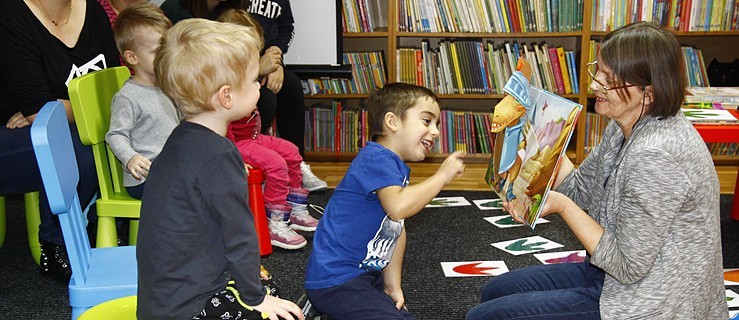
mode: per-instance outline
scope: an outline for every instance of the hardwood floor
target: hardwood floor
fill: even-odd
[[[457,178],[445,187],[444,190],[480,190],[485,191],[490,189],[484,181],[484,177],[486,169],[486,164],[474,163],[466,165],[465,174],[461,177]],[[330,188],[335,188],[344,175],[350,162],[310,162],[312,171],[319,177],[327,182]],[[717,166],[717,171],[720,182],[722,194],[733,194],[737,176],[737,166]],[[422,181],[433,174],[439,166],[439,163],[410,163],[411,173],[411,183]]]

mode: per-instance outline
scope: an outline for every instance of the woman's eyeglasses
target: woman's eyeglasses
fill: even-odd
[[[611,87],[607,86],[598,80],[596,76],[598,73],[598,67],[597,65],[598,61],[593,61],[587,64],[587,71],[591,79],[597,83],[601,93],[607,94],[609,90],[613,90],[632,87],[637,85],[630,84],[621,86]]]

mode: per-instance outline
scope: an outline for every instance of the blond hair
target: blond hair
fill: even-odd
[[[241,87],[245,78],[249,63],[258,56],[263,43],[254,29],[229,23],[223,23],[196,18],[182,20],[164,34],[154,62],[158,86],[172,99],[179,110],[187,117],[214,110],[214,106],[210,105],[210,97],[226,84],[238,89]]]
[[[238,9],[228,8],[221,14],[216,18],[216,21],[228,23],[232,23],[243,26],[255,28],[256,31],[261,39],[263,39],[263,28],[259,23],[251,14],[246,11],[242,9]]]
[[[147,1],[134,4],[121,11],[115,25],[114,32],[117,49],[125,60],[125,56],[123,53],[127,50],[133,50],[138,44],[137,40],[142,32],[149,32],[154,31],[162,34],[172,26],[172,22],[165,16],[161,9]],[[131,64],[126,59],[126,64]]]

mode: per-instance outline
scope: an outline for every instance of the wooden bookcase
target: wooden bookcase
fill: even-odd
[[[515,40],[531,42],[544,41],[560,45],[576,52],[579,94],[565,94],[561,96],[582,104],[584,108],[567,153],[575,163],[580,163],[586,156],[584,149],[586,129],[584,124],[586,112],[592,112],[593,95],[588,93],[589,77],[585,71],[589,59],[590,41],[600,39],[606,32],[591,31],[592,1],[583,1],[582,31],[566,32],[493,33],[450,33],[404,32],[399,31],[397,17],[398,0],[388,0],[387,12],[388,30],[381,32],[343,33],[344,52],[355,51],[380,50],[384,51],[388,83],[396,80],[396,51],[397,47],[417,45],[422,39],[440,39],[445,38],[468,39]],[[733,45],[739,41],[739,31],[686,32],[676,31],[675,33],[682,45],[692,46],[702,49],[706,64],[714,58],[725,61],[729,61],[739,57],[739,46]],[[453,107],[459,110],[489,110],[504,96],[500,94],[444,94],[439,96],[442,101],[442,108],[455,103],[464,107]],[[305,152],[308,161],[351,161],[355,154],[344,152]],[[367,94],[344,94],[342,95],[305,95],[307,105],[317,102],[335,100],[356,101],[367,98]],[[489,154],[470,154],[465,161],[483,163],[489,160]],[[717,164],[735,165],[739,163],[739,157],[725,157],[715,157]],[[447,154],[433,154],[427,157],[428,162],[442,161]]]

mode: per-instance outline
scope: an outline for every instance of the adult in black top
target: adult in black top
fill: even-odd
[[[30,138],[30,126],[41,107],[49,101],[60,100],[65,104],[69,121],[73,122],[67,87],[68,82],[74,78],[96,70],[119,65],[118,54],[106,13],[95,0],[62,0],[56,1],[24,0],[2,0],[0,4],[0,90],[0,173],[0,194],[23,193],[39,189],[41,220],[39,235],[47,264],[41,267],[65,282],[71,273],[64,249],[63,237],[57,218],[51,213],[42,184]],[[90,147],[83,146],[79,140],[77,129],[71,126],[80,175],[78,190],[81,202],[86,205],[98,189],[92,153]]]
[[[282,54],[286,53],[293,37],[294,21],[289,0],[228,0],[224,1],[210,0],[167,0],[159,6],[173,23],[193,17],[215,20],[227,8],[244,9],[251,13],[261,25],[264,31],[265,49],[261,54],[263,58],[270,53],[277,52],[280,64]],[[257,104],[263,124],[262,133],[267,133],[275,117],[280,137],[291,142],[297,146],[302,158],[305,158],[304,150],[305,120],[305,105],[301,82],[297,76],[292,72],[279,65],[274,73],[264,74],[265,79],[260,90],[260,98]]]
[[[190,319],[202,310],[205,302],[210,296],[226,287],[227,281],[233,279],[244,303],[253,307],[262,303],[266,292],[259,279],[260,258],[256,233],[252,214],[248,206],[246,174],[242,158],[239,152],[231,141],[207,128],[193,122],[183,121],[171,134],[161,152],[152,165],[142,203],[137,251],[139,279],[137,312],[140,319]],[[260,293],[249,297],[243,293]]]

